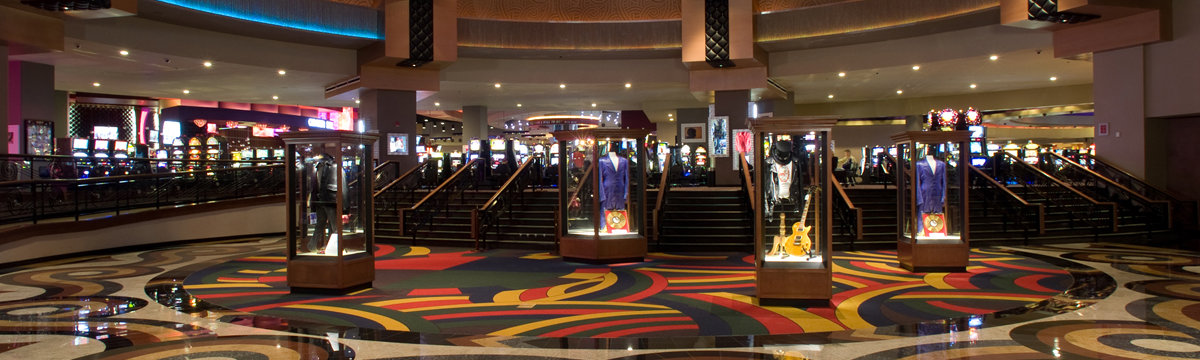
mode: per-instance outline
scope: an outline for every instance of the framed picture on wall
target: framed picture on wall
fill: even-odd
[[[745,157],[749,163],[753,158],[753,139],[752,132],[748,129],[735,129],[732,138],[735,152]],[[737,171],[741,161],[733,161],[735,169]]]
[[[708,142],[709,153],[711,157],[728,157],[730,154],[730,137],[728,125],[728,116],[718,116],[709,118],[709,132]]]
[[[388,146],[387,155],[409,155],[408,146],[408,133],[401,133],[399,134],[388,134]]]
[[[704,142],[706,138],[705,135],[705,124],[680,124],[680,138],[685,142]]]

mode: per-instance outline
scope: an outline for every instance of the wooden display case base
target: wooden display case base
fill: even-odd
[[[965,272],[969,261],[969,248],[966,242],[948,243],[922,243],[907,239],[898,240],[897,257],[901,267],[912,272]]]
[[[797,269],[775,268],[759,268],[756,273],[756,291],[760,302],[765,301],[772,303],[801,304],[799,305],[825,307],[829,306],[833,288],[832,275],[828,269]]]
[[[344,257],[344,261],[339,264],[336,257],[298,257],[287,262],[287,282],[292,293],[344,293],[370,287],[375,275],[374,256],[367,253],[350,257]]]
[[[565,260],[589,263],[605,263],[638,262],[643,261],[647,251],[647,242],[645,237],[640,235],[623,235],[621,236],[607,236],[603,237],[589,236],[582,237],[562,236],[559,240],[559,254]]]

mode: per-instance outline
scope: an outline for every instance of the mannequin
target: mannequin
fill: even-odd
[[[602,210],[625,210],[628,191],[629,177],[629,169],[628,159],[618,155],[619,145],[613,142],[607,155],[599,159],[598,168],[600,179],[600,198]]]
[[[782,203],[791,203],[796,205],[798,212],[799,202],[795,200],[802,181],[802,167],[799,159],[795,157],[792,142],[785,140],[775,141],[770,151],[770,155],[765,162],[768,179],[766,187],[765,209],[767,213],[771,213],[774,207]]]
[[[945,199],[946,177],[946,163],[936,158],[935,154],[926,154],[924,159],[916,162],[916,174],[917,178],[916,199],[918,207],[918,212],[922,214],[935,213],[943,213]]]
[[[338,183],[336,173],[336,167],[330,155],[324,153],[318,157],[314,166],[314,185],[310,194],[311,207],[316,214],[316,221],[314,231],[307,244],[308,251],[320,251],[327,239],[328,234],[337,231],[332,222],[338,218],[336,209],[337,203],[336,195],[338,190]]]

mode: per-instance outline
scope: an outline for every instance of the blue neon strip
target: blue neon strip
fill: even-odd
[[[277,26],[327,34],[377,40],[383,39],[378,10],[317,0],[157,0],[160,2],[202,12],[248,21]]]

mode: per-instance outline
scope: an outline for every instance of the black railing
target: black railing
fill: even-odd
[[[260,166],[282,164],[281,160],[251,160],[247,161],[198,159],[194,160],[141,158],[83,157],[52,155],[43,155],[1,154],[0,159],[0,182],[11,181],[48,179],[73,179],[145,174],[152,174]]]
[[[372,174],[374,177],[373,187],[374,186],[373,192],[377,192],[400,177],[401,176],[399,163],[392,161],[387,161],[380,164],[374,168]]]
[[[1195,231],[1200,229],[1200,202],[1193,200],[1180,200],[1182,197],[1149,184],[1125,170],[1112,164],[1104,159],[1096,157],[1092,160],[1091,170],[1104,177],[1111,180],[1120,185],[1149,199],[1159,201],[1167,201],[1171,205],[1172,223],[1174,229],[1185,231]]]
[[[513,209],[516,204],[524,205],[526,201],[526,190],[540,185],[540,179],[538,158],[531,157],[517,169],[513,175],[480,207],[472,210],[472,222],[471,229],[477,251],[486,249],[487,233],[494,230],[499,235],[501,216],[507,215],[509,221],[513,221]]]
[[[853,250],[855,242],[863,240],[863,224],[862,209],[855,206],[840,183],[836,181],[831,181],[835,190],[835,196],[833,200],[834,213],[837,214],[842,235],[850,237],[850,246]]]
[[[1042,204],[1030,203],[974,166],[969,166],[969,175],[970,196],[983,203],[982,211],[985,217],[997,212],[1001,215],[1002,223],[1001,231],[1007,234],[1014,229],[1021,232],[1024,244],[1028,244],[1031,235],[1045,235],[1045,208]]]
[[[1078,189],[1096,199],[1103,199],[1117,204],[1122,215],[1138,217],[1145,226],[1144,230],[1150,235],[1155,229],[1171,229],[1171,202],[1162,200],[1152,200],[1078,164],[1058,154],[1051,152],[1044,152],[1038,155],[1040,167],[1048,173]]]
[[[467,200],[462,194],[468,190],[478,189],[480,178],[476,172],[482,171],[482,167],[487,165],[480,159],[475,159],[459,168],[455,173],[410,208],[399,208],[399,217],[401,224],[400,235],[412,235],[414,245],[420,230],[432,227],[434,219],[439,215],[448,216],[451,204],[456,198],[461,202]]]
[[[284,192],[284,165],[270,165],[169,173],[128,175],[80,179],[44,179],[0,182],[0,223],[33,222],[54,218],[74,218],[77,222],[80,217],[91,214],[112,212],[119,216],[122,211],[218,201],[269,195],[278,195]]]
[[[1003,170],[997,171],[996,180],[1007,187],[1023,199],[1039,201],[1047,205],[1048,211],[1056,211],[1068,214],[1070,228],[1078,228],[1077,224],[1087,225],[1092,231],[1094,239],[1098,239],[1101,232],[1117,232],[1118,209],[1115,203],[1098,201],[1066,183],[1025,162],[1021,159],[1009,153],[1004,153],[1001,164],[996,165]]]

